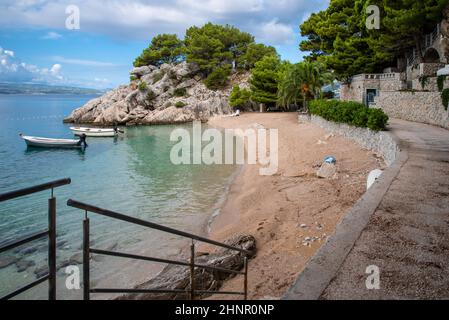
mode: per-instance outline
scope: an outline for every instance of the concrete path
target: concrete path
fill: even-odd
[[[358,203],[336,232],[311,261],[287,294],[285,299],[449,299],[449,131],[441,128],[399,120],[391,120],[389,126],[392,134],[398,139],[402,151],[396,163],[386,172],[377,186]],[[373,265],[380,269],[380,290],[368,290],[366,286],[366,268]]]

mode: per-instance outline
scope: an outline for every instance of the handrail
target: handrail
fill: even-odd
[[[240,248],[235,247],[216,241],[212,240],[199,236],[186,232],[178,230],[136,218],[112,211],[104,209],[70,199],[67,201],[67,205],[73,207],[83,210],[112,218],[123,221],[142,226],[161,231],[169,233],[199,241],[221,247],[241,252],[247,254],[251,254],[251,252],[247,250]]]
[[[56,188],[61,186],[70,184],[72,179],[69,178],[65,179],[58,180],[51,182],[42,184],[27,188],[17,190],[1,194],[0,195],[0,202],[1,202],[24,196],[43,191]]]
[[[91,293],[163,293],[184,294],[189,293],[185,290],[175,289],[133,289],[123,288],[119,289],[115,288],[90,288],[90,254],[96,254],[138,260],[182,266],[190,268],[190,299],[194,300],[196,293],[201,295],[208,294],[242,295],[246,301],[248,287],[247,283],[248,271],[247,255],[251,255],[250,251],[189,233],[136,218],[125,215],[117,212],[111,211],[70,199],[67,201],[67,205],[85,211],[85,218],[83,222],[83,281],[84,299],[89,301]],[[90,221],[88,217],[88,212],[94,213],[111,218],[172,234],[191,239],[192,243],[190,249],[190,262],[185,262],[137,255],[120,252],[116,252],[90,248]],[[245,254],[244,261],[244,271],[240,271],[213,266],[195,263],[195,247],[194,240],[243,253]],[[238,292],[195,290],[195,268],[242,275],[244,276],[244,292]]]
[[[14,297],[40,284],[45,281],[49,280],[48,297],[49,300],[56,300],[56,234],[56,199],[53,193],[53,189],[61,186],[71,184],[71,178],[66,178],[34,186],[0,194],[0,202],[15,199],[24,196],[51,189],[51,196],[48,200],[48,227],[46,230],[37,232],[6,243],[0,246],[0,253],[4,252],[36,240],[46,237],[48,238],[48,274],[26,285],[19,288],[12,292],[0,297],[0,300],[6,300]]]

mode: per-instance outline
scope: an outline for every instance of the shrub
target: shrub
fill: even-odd
[[[177,101],[179,102],[176,102],[175,107],[178,108],[182,108],[186,106],[187,104],[181,101]]]
[[[223,88],[226,84],[231,73],[231,67],[229,65],[222,67],[218,67],[211,73],[209,75],[205,80],[205,84],[209,90],[217,90]]]
[[[130,82],[132,82],[138,79],[136,76],[132,75],[131,77],[130,75]]]
[[[153,78],[153,84],[154,84],[160,81],[165,75],[166,74],[162,71],[161,71],[157,73],[156,73]]]
[[[344,123],[377,131],[385,129],[389,117],[380,109],[375,109],[369,108],[360,103],[350,101],[328,100],[314,100],[310,102],[309,109],[310,113],[322,117],[327,120],[339,123]]]
[[[183,97],[187,95],[187,89],[185,88],[178,88],[180,89],[175,89],[173,95],[176,97]]]
[[[155,99],[156,98],[156,94],[151,90],[149,90],[149,93],[148,91],[146,98],[148,102],[149,100],[149,102]]]
[[[145,81],[141,81],[138,86],[139,90],[141,91],[145,91],[147,88],[147,83]]]
[[[229,102],[231,106],[235,109],[239,108],[243,108],[249,104],[251,103],[251,92],[247,89],[242,89],[237,85],[235,85],[232,90],[229,98]]]
[[[441,75],[437,77],[437,84],[439,92],[442,92],[444,87],[444,83],[447,77],[446,75]]]
[[[444,110],[447,110],[449,102],[449,89],[447,88],[442,91],[441,96],[444,108],[446,109]]]

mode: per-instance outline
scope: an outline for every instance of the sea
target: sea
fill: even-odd
[[[71,178],[71,184],[54,189],[57,205],[57,299],[82,299],[82,288],[77,281],[82,279],[82,223],[86,212],[67,206],[67,200],[72,199],[184,231],[204,235],[211,217],[218,212],[238,168],[232,165],[174,165],[170,160],[170,151],[177,142],[170,141],[170,135],[177,127],[192,130],[192,125],[143,126],[121,128],[126,132],[116,138],[87,138],[88,147],[84,150],[28,148],[18,134],[55,138],[73,138],[69,125],[62,122],[71,111],[98,96],[90,95],[0,95],[0,194],[63,178]],[[88,213],[91,229],[91,246],[100,249],[165,258],[182,259],[190,240]],[[50,190],[0,203],[0,245],[47,228],[48,218],[47,202],[51,195]],[[0,254],[0,297],[33,281],[46,272],[48,241],[43,239]],[[165,266],[159,264],[93,255],[91,259],[91,288],[131,288],[154,277]],[[46,282],[20,295],[15,299],[47,299],[48,287]],[[103,299],[116,297],[111,295],[92,294],[92,299]]]

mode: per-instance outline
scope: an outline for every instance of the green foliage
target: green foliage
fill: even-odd
[[[231,67],[230,65],[226,65],[224,66],[215,68],[208,76],[205,80],[204,82],[207,87],[211,90],[217,90],[223,88],[227,83],[229,75],[230,77],[231,71]]]
[[[131,75],[130,78],[130,82],[137,80],[137,77],[133,75]]]
[[[192,27],[187,30],[185,39],[187,55],[187,61],[197,63],[203,73],[209,76],[218,67],[222,67],[225,65],[232,65],[233,61],[239,61],[246,52],[249,45],[254,43],[254,38],[249,34],[241,31],[236,28],[229,25],[222,26],[209,23],[201,27]]]
[[[441,94],[442,102],[445,109],[446,110],[447,110],[449,102],[449,89],[447,88],[443,90]]]
[[[187,89],[185,88],[179,88],[174,90],[174,94],[172,94],[176,97],[183,97],[187,95]]]
[[[307,61],[287,66],[284,72],[282,72],[278,87],[278,96],[277,105],[288,110],[291,105],[298,105],[299,100],[303,102],[303,107],[307,109],[306,102],[313,98],[319,98],[321,95],[321,89],[324,85],[333,81],[333,76],[326,71],[323,65],[317,62],[312,62]]]
[[[153,78],[153,84],[157,83],[158,82],[165,76],[165,72],[164,71],[160,71],[154,75]]]
[[[231,92],[229,100],[230,105],[235,109],[239,108],[243,108],[248,105],[251,101],[251,92],[247,89],[242,89],[237,85],[235,86],[234,86]]]
[[[281,74],[281,68],[282,66],[279,57],[270,55],[272,56],[265,56],[261,61],[257,62],[252,70],[252,76],[250,80],[251,88],[251,99],[256,102],[264,104],[268,107],[275,107],[277,100],[278,84]]]
[[[151,65],[159,66],[165,63],[174,63],[182,61],[184,59],[185,49],[184,42],[178,39],[177,35],[173,34],[163,34],[155,36],[152,40],[148,48],[144,49],[142,53],[134,62],[134,66],[137,67]]]
[[[188,105],[182,101],[178,101],[177,103],[176,101],[175,107],[178,108],[182,108]]]
[[[152,101],[156,98],[156,94],[151,90],[149,90],[146,97],[147,101],[151,102]]]
[[[445,75],[441,75],[437,77],[437,84],[439,92],[442,92],[444,87],[444,83],[446,80],[447,76]]]
[[[255,64],[261,60],[266,56],[271,56],[269,55],[278,56],[277,52],[275,48],[271,46],[266,46],[263,44],[252,43],[248,45],[245,55],[244,53],[238,60],[238,66],[240,69],[249,70],[255,67]]]
[[[421,85],[422,89],[423,90],[424,90],[429,81],[429,76],[423,75],[419,77],[419,81]]]
[[[396,56],[402,54],[412,46],[420,47],[424,33],[432,31],[436,24],[441,21],[443,8],[448,4],[449,0],[427,0],[423,1],[401,0],[396,1],[374,0],[331,0],[327,9],[313,14],[300,26],[302,36],[308,38],[300,43],[300,50],[311,52],[305,60],[319,60],[325,62],[328,67],[335,71],[337,79],[347,82],[353,74],[364,73],[381,72],[383,68],[391,64]],[[370,5],[376,5],[381,9],[380,29],[367,30],[366,21],[370,13],[366,14],[366,8]]]
[[[141,91],[145,91],[147,88],[147,83],[145,81],[141,81],[138,86],[138,89]]]
[[[329,121],[340,123],[344,123],[377,131],[384,130],[389,120],[388,116],[380,109],[367,108],[365,105],[355,102],[350,102],[335,100],[315,100],[310,102],[309,111],[315,115],[320,116]]]

